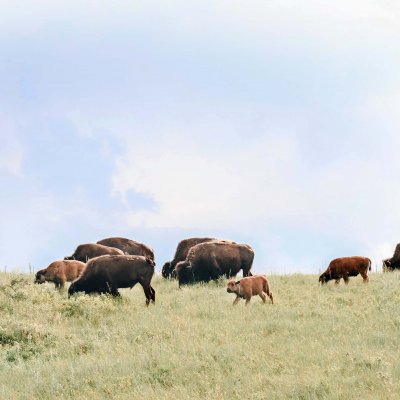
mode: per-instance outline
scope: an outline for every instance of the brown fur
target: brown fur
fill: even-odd
[[[213,238],[203,237],[205,238],[200,238],[194,237],[196,238],[190,238],[180,241],[177,247],[173,260],[165,263],[162,269],[162,276],[165,278],[172,278],[177,277],[173,275],[173,271],[178,263],[185,260],[191,248],[196,245],[202,243],[217,241],[229,243],[236,243],[229,240],[225,240]]]
[[[265,304],[267,295],[270,299],[273,305],[273,296],[270,290],[269,284],[266,276],[258,275],[253,276],[245,277],[238,281],[230,280],[227,284],[227,293],[235,293],[236,297],[233,303],[233,306],[237,304],[242,297],[246,300],[246,306],[250,301],[252,296],[259,295]]]
[[[322,284],[326,283],[330,280],[334,280],[337,285],[342,277],[347,285],[349,281],[349,277],[354,276],[361,274],[364,282],[368,282],[368,270],[371,270],[371,259],[364,257],[354,256],[352,257],[344,257],[335,259],[331,261],[326,271],[320,275],[319,280]]]
[[[243,276],[247,276],[252,275],[250,271],[254,257],[254,253],[251,247],[246,244],[240,244],[224,241],[213,241],[197,244],[191,248],[185,260],[178,263],[174,270],[174,274],[178,277],[179,285],[186,284],[192,284],[196,282],[207,282],[211,280],[215,280],[222,276],[229,278],[236,276],[239,271],[243,270]]]
[[[142,286],[146,297],[146,306],[151,302],[155,303],[155,291],[151,285],[151,280],[154,274],[155,264],[153,260],[147,257],[142,256],[122,255],[105,255],[93,259],[88,262],[78,279],[74,280],[71,284],[68,291],[69,296],[77,292],[94,293],[107,293],[116,296],[121,296],[117,288],[132,288],[138,283]]]
[[[86,265],[82,262],[74,260],[61,260],[52,262],[48,267],[37,272],[35,278],[35,283],[41,284],[47,281],[50,282],[54,282],[56,288],[63,288],[66,282],[70,282],[76,279],[80,274]]]
[[[90,259],[100,256],[105,255],[124,255],[123,251],[117,248],[112,247],[99,244],[90,243],[86,244],[82,244],[78,246],[72,256],[64,257],[64,260],[76,260],[86,262]]]
[[[102,239],[96,243],[99,244],[111,247],[117,248],[123,251],[124,254],[135,255],[139,255],[147,257],[154,260],[154,252],[152,248],[145,244],[129,239],[121,237],[109,237],[111,238]]]

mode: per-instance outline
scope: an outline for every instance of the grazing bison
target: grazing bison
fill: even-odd
[[[257,276],[253,276],[245,277],[238,281],[230,280],[227,284],[227,293],[235,293],[236,297],[232,305],[236,305],[242,298],[246,299],[246,306],[250,301],[252,296],[259,295],[264,303],[266,302],[266,295],[268,296],[273,304],[273,296],[269,286],[267,278],[264,276],[259,275]]]
[[[368,282],[369,279],[367,274],[369,269],[371,271],[371,262],[370,258],[354,256],[352,257],[348,257],[338,258],[331,261],[326,271],[320,275],[319,280],[322,284],[326,283],[330,280],[334,279],[337,285],[342,277],[344,281],[347,285],[349,281],[349,277],[354,276],[361,274],[364,282]]]
[[[35,283],[41,284],[47,281],[50,282],[54,282],[56,288],[63,288],[66,282],[70,282],[76,279],[80,274],[85,266],[83,262],[75,260],[61,260],[52,262],[46,269],[39,270],[36,274],[35,279]]]
[[[68,293],[69,297],[76,292],[95,293],[107,293],[116,296],[121,296],[117,288],[131,288],[138,283],[142,285],[146,298],[146,306],[150,301],[155,302],[155,292],[151,285],[151,280],[153,276],[155,264],[154,261],[149,258],[141,256],[123,255],[105,255],[93,259],[88,262],[78,279],[74,280],[69,288]]]
[[[225,241],[223,240],[219,240],[215,238],[188,238],[180,241],[177,247],[173,260],[169,262],[166,262],[162,268],[162,276],[165,278],[169,278],[173,277],[173,272],[178,262],[184,261],[186,258],[190,249],[194,246],[198,244],[203,243],[214,241]],[[235,243],[230,241],[229,241],[224,242]]]
[[[140,243],[130,239],[119,237],[113,237],[107,238],[99,241],[96,243],[103,245],[120,249],[123,253],[131,255],[139,255],[147,257],[154,260],[154,251],[148,246],[146,244]]]
[[[206,282],[217,279],[222,276],[229,278],[235,276],[241,268],[244,276],[252,275],[250,273],[254,257],[254,253],[251,247],[245,244],[241,244],[218,241],[201,243],[194,246],[190,249],[185,261],[182,261],[177,264],[174,271],[179,281],[179,285],[200,282]]]
[[[68,257],[64,257],[64,260],[76,260],[86,262],[90,259],[100,256],[105,255],[122,255],[124,254],[120,249],[99,244],[89,243],[91,244],[82,244],[77,247],[73,255]]]
[[[396,246],[393,257],[383,260],[383,271],[392,271],[396,269],[400,269],[400,243],[396,245]]]

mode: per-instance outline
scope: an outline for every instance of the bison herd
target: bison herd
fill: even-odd
[[[130,239],[115,237],[101,240],[96,243],[82,244],[78,246],[72,255],[51,263],[46,269],[39,270],[35,276],[35,283],[53,282],[56,288],[63,288],[66,282],[71,282],[68,292],[68,297],[78,292],[90,293],[105,293],[120,297],[119,288],[131,288],[138,283],[142,286],[146,299],[146,305],[155,301],[155,290],[150,284],[155,271],[154,251],[148,246]],[[273,305],[273,297],[266,277],[262,275],[253,276],[251,270],[254,258],[254,252],[250,245],[207,237],[183,239],[178,245],[173,259],[162,267],[162,276],[167,279],[177,279],[179,286],[199,282],[208,282],[222,277],[233,278],[242,270],[243,278],[236,281],[232,279],[227,282],[227,292],[236,294],[234,305],[243,297],[248,305],[252,296],[259,295],[265,304],[267,295]],[[320,276],[318,281],[323,285],[332,279],[338,284],[341,278],[347,284],[350,277],[360,274],[364,282],[368,282],[368,270],[372,270],[370,258],[354,256],[334,259]],[[383,261],[384,270],[392,270],[400,267],[400,245],[399,243],[392,258]]]

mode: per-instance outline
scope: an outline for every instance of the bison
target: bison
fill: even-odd
[[[173,272],[178,262],[184,261],[186,258],[190,249],[194,246],[198,244],[203,243],[214,241],[218,241],[218,239],[205,237],[206,238],[190,238],[180,241],[176,249],[174,257],[172,261],[166,262],[162,268],[162,276],[165,278],[169,278],[173,277]],[[233,243],[235,242],[227,241],[226,242]]]
[[[361,257],[355,256],[351,257],[344,257],[335,259],[331,261],[326,271],[321,274],[318,281],[324,284],[330,280],[334,279],[337,285],[342,277],[344,281],[347,285],[349,281],[349,277],[354,276],[361,274],[364,282],[368,282],[369,279],[367,274],[369,269],[371,271],[371,260],[366,257]]]
[[[76,260],[86,262],[90,259],[103,255],[124,255],[123,251],[117,248],[106,246],[105,245],[89,243],[90,244],[82,244],[78,246],[72,256],[64,257],[64,260]]]
[[[154,260],[154,251],[148,246],[146,244],[140,243],[130,239],[119,237],[113,237],[109,238],[103,239],[96,243],[99,244],[120,249],[124,253],[130,255],[139,255],[147,257]]]
[[[397,243],[394,253],[394,255],[390,258],[383,260],[383,271],[392,271],[396,269],[400,269],[400,242],[398,245]]]
[[[245,277],[238,281],[230,280],[227,284],[227,293],[235,293],[236,297],[232,305],[236,305],[242,298],[246,299],[246,306],[250,301],[252,296],[259,295],[265,304],[267,295],[270,299],[273,305],[273,296],[270,290],[269,284],[266,276],[258,275],[254,276]]]
[[[75,260],[62,260],[58,261],[54,261],[45,269],[40,270],[36,273],[34,283],[41,284],[47,281],[50,282],[54,282],[56,288],[63,288],[66,282],[70,282],[76,279],[80,274],[85,266],[85,263]]]
[[[151,280],[154,274],[155,262],[149,258],[141,256],[123,255],[104,255],[93,259],[88,262],[78,279],[74,280],[71,284],[68,291],[68,297],[77,292],[85,292],[86,294],[95,293],[107,293],[116,296],[121,296],[117,288],[131,288],[138,283],[142,285],[146,298],[146,306],[151,302],[155,303],[155,291],[151,285]]]
[[[206,282],[217,279],[222,276],[229,278],[235,276],[241,268],[244,276],[251,275],[250,271],[254,257],[254,253],[251,247],[245,244],[230,243],[221,241],[214,241],[210,242],[202,243],[196,245],[191,248],[185,260],[178,263],[175,268],[174,272],[178,278],[179,285],[200,282]]]

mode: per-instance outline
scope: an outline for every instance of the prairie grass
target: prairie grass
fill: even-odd
[[[77,296],[67,300],[67,290],[56,291],[53,284],[33,285],[33,274],[0,274],[0,399],[140,399],[149,397],[159,399],[400,399],[400,273],[371,274],[370,284],[363,284],[360,277],[351,279],[349,284],[319,286],[317,276],[307,275],[273,276],[269,278],[276,304],[263,304],[255,296],[247,308],[242,300],[235,308],[231,305],[235,296],[226,292],[225,281],[178,289],[177,283],[156,277],[153,283],[156,293],[156,305],[145,308],[145,295],[140,287],[121,290],[122,297],[115,299],[108,296]]]

